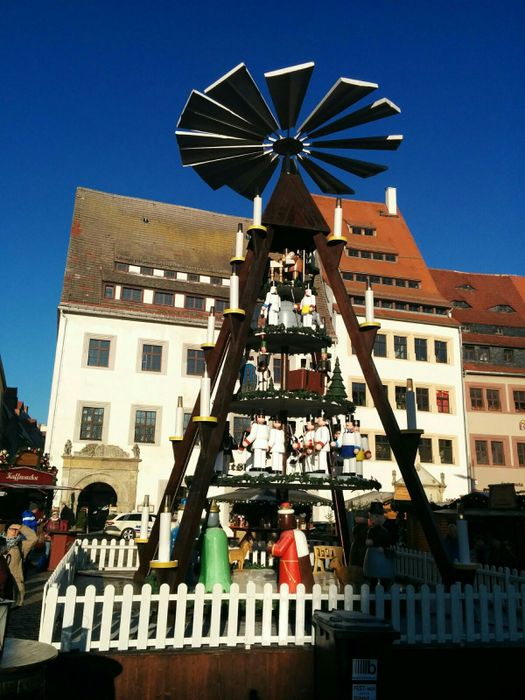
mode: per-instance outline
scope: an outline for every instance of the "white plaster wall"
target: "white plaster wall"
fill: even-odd
[[[378,357],[374,359],[382,384],[389,384],[389,400],[400,428],[406,429],[406,411],[395,409],[394,384],[404,385],[407,378],[412,378],[415,386],[430,387],[430,412],[417,411],[417,426],[424,431],[423,437],[433,437],[452,440],[454,464],[440,464],[436,440],[433,446],[433,464],[425,462],[421,465],[439,481],[444,472],[446,486],[445,499],[450,500],[469,492],[467,450],[466,445],[463,389],[461,367],[460,337],[458,329],[422,323],[382,319],[380,332],[387,334],[387,358]],[[372,459],[364,462],[364,477],[375,477],[382,485],[382,490],[392,491],[392,471],[396,470],[398,478],[402,475],[396,461],[379,461],[374,459],[374,441],[372,436],[376,434],[385,435],[382,425],[367,388],[367,407],[357,407],[355,415],[361,422],[361,433],[370,435],[370,444]],[[424,361],[393,359],[393,334],[407,337],[409,356],[413,345],[411,338],[416,337],[427,338],[428,357],[432,360],[434,351],[433,339],[448,341],[448,364]],[[350,399],[352,382],[365,382],[364,377],[356,356],[351,354],[351,344],[341,316],[336,314],[336,329],[340,342],[332,347],[332,368],[338,355],[346,390]],[[449,390],[451,399],[451,414],[438,413],[432,388]],[[361,323],[365,318],[358,318]]]
[[[88,405],[92,402],[110,404],[104,420],[109,422],[106,443],[119,446],[130,454],[133,443],[133,406],[142,405],[162,409],[156,429],[159,433],[159,445],[140,444],[140,463],[136,503],[141,502],[146,492],[155,498],[158,480],[168,480],[173,464],[173,452],[169,437],[174,432],[177,397],[182,395],[185,412],[191,413],[200,387],[199,377],[185,377],[186,361],[185,350],[187,346],[198,347],[206,340],[206,329],[82,315],[61,312],[49,413],[46,449],[50,454],[50,461],[60,469],[65,441],[71,439],[74,453],[80,451],[89,441],[79,439],[79,404]],[[115,355],[112,369],[84,366],[85,335],[112,337]],[[167,343],[166,373],[141,372],[139,358],[142,341]],[[195,453],[190,466],[191,473],[198,457]]]

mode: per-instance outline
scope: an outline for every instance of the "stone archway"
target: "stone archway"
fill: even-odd
[[[102,481],[96,481],[86,486],[79,494],[77,504],[79,508],[88,507],[88,522],[89,532],[103,530],[105,523],[110,511],[110,506],[116,506],[118,498],[116,491],[111,485]]]
[[[102,483],[113,489],[117,497],[115,502],[120,513],[133,510],[136,502],[136,492],[138,469],[140,461],[140,451],[133,449],[133,457],[117,446],[91,443],[85,446],[81,451],[63,455],[63,475],[64,485],[85,490],[92,484]]]

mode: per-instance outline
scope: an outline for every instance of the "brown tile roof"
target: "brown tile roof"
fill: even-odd
[[[360,258],[342,254],[340,268],[341,272],[349,272],[418,281],[419,288],[400,287],[380,283],[372,285],[377,298],[419,303],[449,308],[449,302],[439,291],[404,219],[399,212],[395,215],[390,215],[385,204],[381,203],[350,200],[342,200],[344,224],[375,229],[375,236],[369,236],[353,234],[344,225],[343,232],[348,241],[347,248],[396,254],[396,262]],[[382,316],[431,323],[436,322],[443,325],[457,325],[445,317],[437,315],[397,312],[384,309]],[[313,195],[314,200],[330,227],[332,227],[335,204],[335,198],[321,195]],[[362,282],[345,280],[345,286],[349,293],[362,296],[366,285]]]
[[[85,311],[94,312],[103,308],[109,313],[118,316],[134,316],[168,322],[175,320],[193,325],[206,325],[207,312],[189,311],[185,309],[107,299],[103,295],[103,284],[109,283],[223,299],[229,299],[229,288],[225,286],[116,271],[115,261],[137,265],[228,278],[231,274],[230,259],[234,252],[235,234],[239,222],[247,229],[252,220],[169,204],[101,192],[85,188],[77,188],[61,302],[62,307],[75,308],[82,307]],[[326,318],[328,333],[334,338],[334,332],[328,312],[328,305],[324,291],[318,289],[318,312]]]
[[[431,274],[442,293],[450,302],[457,301],[463,301],[469,304],[469,308],[452,308],[452,315],[464,324],[472,323],[516,328],[525,326],[525,278],[507,275],[471,273],[445,270],[431,269]],[[515,312],[508,313],[489,310],[498,305],[509,305]],[[463,289],[463,285],[469,285],[473,290]]]

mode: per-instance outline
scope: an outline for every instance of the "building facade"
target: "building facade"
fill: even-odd
[[[478,274],[441,270],[430,270],[437,285],[450,302],[453,316],[461,325],[463,362],[468,436],[468,457],[476,489],[485,490],[492,484],[514,483],[517,491],[524,489],[525,444],[525,279],[517,276]]]

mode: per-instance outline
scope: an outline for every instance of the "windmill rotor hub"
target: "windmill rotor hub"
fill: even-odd
[[[303,146],[302,142],[295,138],[289,137],[281,138],[274,142],[273,147],[273,151],[279,155],[286,156],[295,156],[303,150]]]

